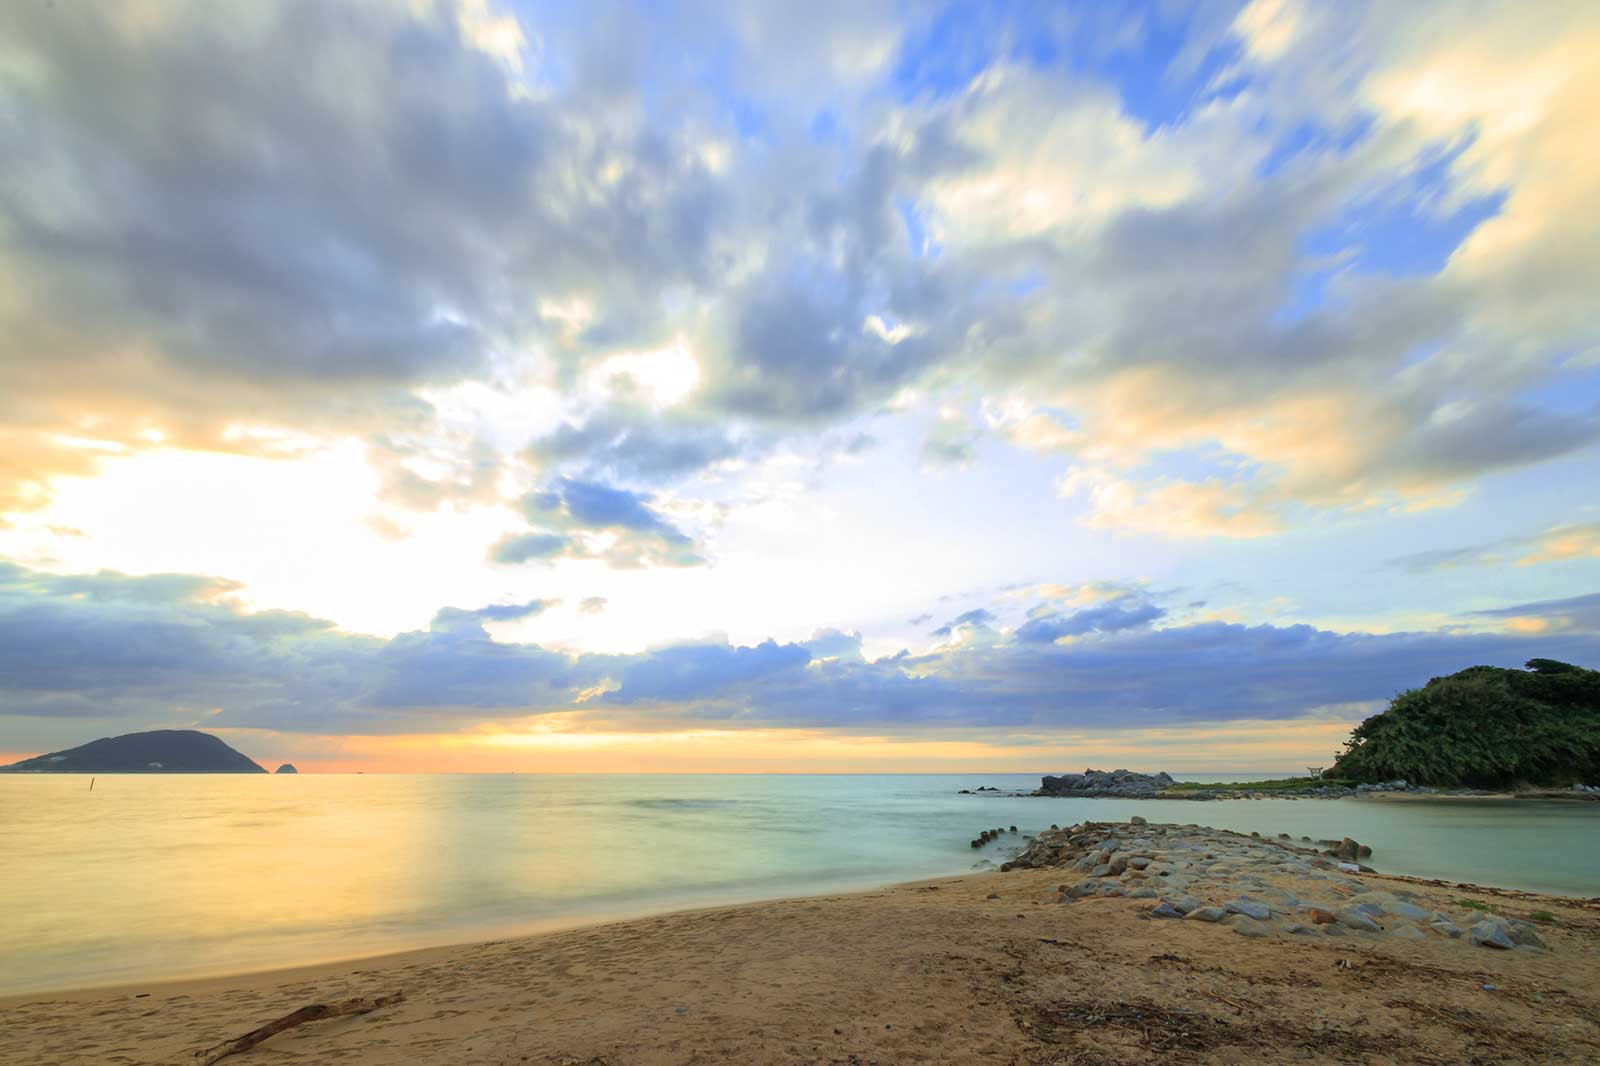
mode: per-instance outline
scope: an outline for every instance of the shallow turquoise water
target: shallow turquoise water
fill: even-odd
[[[296,776],[101,776],[92,793],[81,776],[0,776],[0,819],[7,847],[0,873],[0,992],[277,967],[716,902],[777,897],[965,872],[980,858],[1004,859],[997,847],[974,853],[967,843],[981,828],[1017,824],[1022,833],[1085,819],[1147,818],[1318,838],[1349,835],[1374,846],[1373,865],[1380,870],[1577,895],[1600,895],[1600,804],[1434,801],[1129,801],[957,795],[961,787],[1031,788],[1037,775],[727,776],[712,775],[304,775]]]

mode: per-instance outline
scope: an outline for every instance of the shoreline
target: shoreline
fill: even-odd
[[[1,998],[0,1060],[24,1066],[79,1060],[139,1064],[174,1061],[312,1003],[403,992],[404,1001],[371,1014],[305,1025],[237,1058],[241,1066],[285,1056],[366,1066],[392,1062],[644,1066],[699,1062],[1052,1062],[1133,1063],[1161,1050],[1174,1062],[1389,1061],[1593,1062],[1600,1040],[1600,901],[1379,874],[1346,875],[1273,840],[1186,826],[1126,825],[1077,830],[1123,841],[1126,856],[1156,847],[1153,860],[1090,877],[1108,890],[1079,898],[1059,891],[1087,874],[1070,854],[1059,864],[933,878],[866,890],[688,909],[511,937],[249,973],[16,994]],[[1474,916],[1502,911],[1510,929],[1537,928],[1539,944],[1497,950],[1438,932],[1416,932],[1406,907]],[[1163,920],[1151,910],[1176,892],[1201,899],[1260,898],[1275,911],[1264,921],[1236,912],[1216,921]],[[1325,894],[1337,910],[1372,900],[1382,932],[1367,932],[1355,916],[1312,927],[1302,904]],[[1065,831],[1033,846],[1034,858],[1074,850]],[[1137,893],[1159,884],[1161,900]]]

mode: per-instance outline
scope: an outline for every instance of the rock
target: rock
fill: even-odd
[[[1320,926],[1324,936],[1341,937],[1347,935],[1345,930],[1338,924]]]
[[[1146,819],[1140,816],[1135,815],[1130,820],[1130,824],[1137,826],[1143,826],[1148,824]]]
[[[1128,860],[1128,866],[1137,870],[1142,870],[1146,869],[1151,865],[1152,861],[1148,856],[1135,856]]]
[[[1272,935],[1272,929],[1264,923],[1242,915],[1236,915],[1227,922],[1239,935],[1255,938],[1267,937]]]
[[[1327,910],[1320,908],[1314,907],[1309,910],[1309,915],[1313,923],[1320,925],[1326,925],[1335,923],[1338,919],[1336,914]]]
[[[1183,915],[1187,915],[1199,907],[1200,903],[1195,897],[1187,895],[1166,896],[1163,901],[1178,911]]]
[[[1308,926],[1301,924],[1295,924],[1289,927],[1288,932],[1294,935],[1306,935],[1313,936],[1318,935],[1318,930],[1313,926]]]
[[[1127,892],[1128,898],[1148,899],[1155,898],[1159,895],[1153,888],[1145,887],[1140,887]]]
[[[1377,933],[1382,931],[1382,927],[1369,916],[1357,910],[1346,910],[1338,913],[1337,917],[1340,924],[1352,929],[1360,931]]]
[[[1428,938],[1417,927],[1407,924],[1401,924],[1389,929],[1389,935],[1403,939],[1416,940],[1423,940]]]
[[[1112,875],[1112,867],[1108,864],[1103,863],[1093,867],[1090,871],[1091,877],[1108,877]]]
[[[1192,920],[1215,923],[1221,921],[1227,914],[1221,907],[1211,906],[1195,908],[1185,915],[1185,920]]]
[[[1010,833],[1017,833],[1018,829],[1016,825],[1012,825],[1008,827]]]
[[[1167,902],[1163,901],[1155,906],[1149,913],[1153,917],[1167,919],[1183,919],[1185,914]]]
[[[1432,919],[1434,913],[1413,904],[1401,901],[1392,901],[1384,903],[1382,910],[1386,913],[1415,921],[1424,921]]]
[[[298,774],[297,768],[292,763],[283,763],[273,772],[276,774]]]
[[[1461,937],[1462,931],[1459,926],[1447,919],[1440,918],[1430,923],[1430,928],[1437,933],[1451,939],[1457,939]]]
[[[1525,922],[1514,921],[1509,924],[1509,935],[1513,942],[1519,946],[1526,946],[1544,949],[1548,946],[1537,934],[1533,927]]]
[[[1266,904],[1255,901],[1239,899],[1228,902],[1225,906],[1226,913],[1243,915],[1259,921],[1264,921],[1270,918],[1271,910]]]
[[[1505,950],[1513,948],[1516,943],[1510,936],[1505,922],[1500,921],[1484,920],[1473,925],[1468,933],[1468,939],[1475,945]]]

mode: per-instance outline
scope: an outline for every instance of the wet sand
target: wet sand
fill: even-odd
[[[1106,895],[1064,902],[1058,887],[1082,881],[1083,872],[1057,868],[974,874],[865,892],[688,911],[521,938],[247,976],[0,999],[0,1061],[12,1066],[190,1062],[194,1053],[311,1003],[403,992],[404,1001],[366,1015],[316,1022],[285,1032],[223,1063],[544,1064],[603,1066],[705,1063],[1076,1063],[1081,1064],[1351,1062],[1438,1063],[1595,1062],[1600,1056],[1600,903],[1373,875],[1323,883],[1353,899],[1399,897],[1460,914],[1467,899],[1508,917],[1533,920],[1546,947],[1494,950],[1440,935],[1413,940],[1387,934],[1293,935],[1278,916],[1264,935],[1241,935],[1226,923],[1152,918],[1153,899]],[[1206,903],[1240,891],[1230,865],[1184,889]],[[1251,869],[1245,887],[1287,898],[1295,878]]]

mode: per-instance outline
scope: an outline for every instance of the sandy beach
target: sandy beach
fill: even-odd
[[[974,874],[871,891],[689,911],[528,937],[248,976],[14,997],[0,1002],[0,1061],[13,1065],[192,1063],[193,1054],[309,1004],[401,992],[403,1001],[372,1013],[303,1025],[223,1061],[230,1063],[459,1063],[609,1066],[692,1063],[1146,1063],[1402,1062],[1407,1063],[1594,1062],[1600,1050],[1600,903],[1367,874],[1316,874],[1348,901],[1391,898],[1434,909],[1536,920],[1543,946],[1496,950],[1442,935],[1295,935],[1289,911],[1269,922],[1161,920],[1148,897],[1063,894],[1083,873],[1060,867]],[[1240,868],[1221,855],[1209,879],[1178,872],[1196,903],[1222,902],[1244,883],[1265,898],[1290,899],[1296,870]],[[1271,851],[1266,843],[1217,833],[1232,840],[1240,856]],[[1146,879],[1122,870],[1111,890],[1141,891]]]

